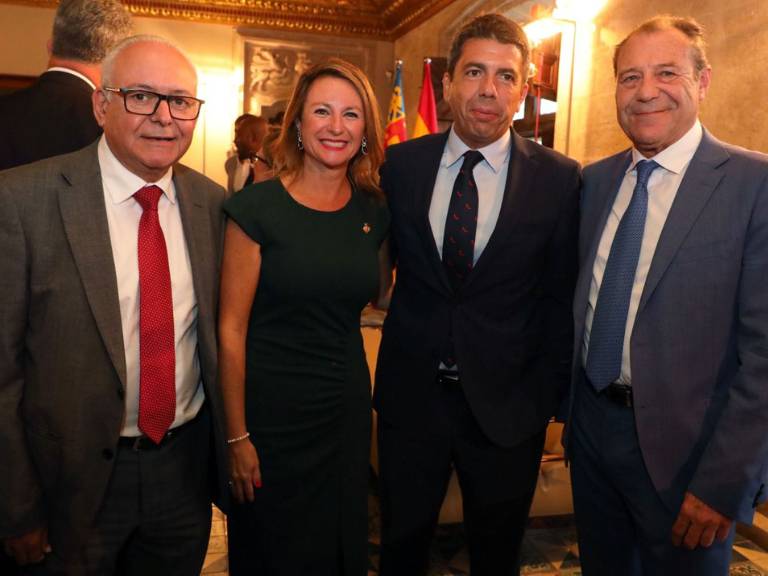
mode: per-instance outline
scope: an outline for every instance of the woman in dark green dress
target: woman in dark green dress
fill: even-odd
[[[386,250],[389,217],[378,187],[377,172],[383,156],[376,100],[366,76],[352,64],[335,59],[312,68],[301,76],[285,115],[282,132],[274,151],[276,178],[247,188],[226,202],[228,218],[222,273],[220,309],[220,379],[226,414],[232,492],[236,502],[230,514],[230,573],[263,576],[364,576],[367,572],[367,481],[370,438],[370,383],[359,325],[360,312],[367,303],[385,298],[392,280]]]

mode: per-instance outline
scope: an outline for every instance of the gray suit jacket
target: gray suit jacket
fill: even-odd
[[[0,173],[0,458],[5,471],[0,477],[0,538],[19,534],[47,524],[52,547],[63,557],[76,548],[97,513],[110,476],[124,412],[126,370],[117,287],[96,143],[82,150]],[[198,305],[198,343],[202,377],[214,424],[213,439],[220,471],[225,470],[220,398],[216,385],[216,354],[215,320],[222,227],[220,206],[225,191],[202,175],[177,164],[174,175]],[[201,462],[208,463],[207,455],[201,455]]]
[[[674,511],[679,505],[687,489],[717,510],[739,521],[751,521],[755,504],[762,500],[768,462],[768,247],[768,157],[717,141],[707,131],[687,170],[660,237],[641,298],[631,339],[630,352],[636,423],[644,461],[658,493]],[[580,273],[575,296],[575,345],[574,378],[581,378],[581,349],[593,264],[602,231],[632,154],[626,151],[585,168],[579,248]]]

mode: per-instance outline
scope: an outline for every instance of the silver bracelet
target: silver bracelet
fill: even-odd
[[[246,434],[233,438],[225,440],[227,444],[233,444],[246,439],[249,438],[250,434],[249,432],[244,433]]]

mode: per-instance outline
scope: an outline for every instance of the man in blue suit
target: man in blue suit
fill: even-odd
[[[711,71],[705,53],[701,26],[691,19],[658,16],[635,29],[615,50],[617,119],[634,147],[585,169],[579,249],[581,270],[575,294],[575,342],[574,381],[568,438],[581,560],[585,575],[727,575],[735,521],[750,522],[756,505],[763,499],[768,453],[768,235],[768,157],[717,141],[698,121],[698,109],[710,85]]]

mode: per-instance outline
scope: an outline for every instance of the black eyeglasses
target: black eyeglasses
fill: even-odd
[[[169,94],[163,94],[141,89],[134,89],[103,87],[104,91],[120,94],[123,98],[126,111],[133,114],[149,116],[155,114],[161,102],[167,101],[171,117],[180,120],[193,120],[198,117],[203,100],[189,96]]]

